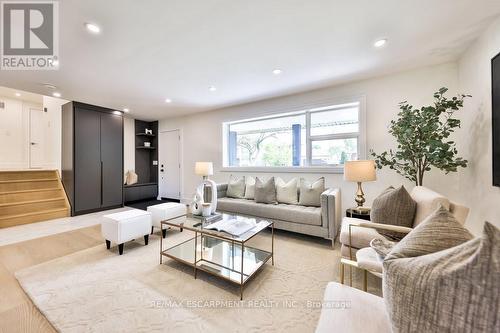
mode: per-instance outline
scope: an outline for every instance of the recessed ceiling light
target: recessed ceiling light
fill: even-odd
[[[124,108],[123,111],[127,113],[130,111],[128,108]]]
[[[60,66],[59,65],[59,61],[57,58],[52,60],[52,65],[56,67]]]
[[[53,90],[56,90],[57,88],[56,86],[48,83],[43,83],[42,85],[46,88]]]
[[[168,98],[166,100],[165,98],[165,103],[170,103],[168,104],[172,103],[172,100]]]
[[[380,48],[387,44],[387,39],[380,39],[376,41],[375,40],[374,46],[378,48]]]
[[[210,92],[214,92],[218,89],[214,86],[210,86],[209,89]]]
[[[16,97],[21,97],[21,93],[17,92],[15,94]]]
[[[62,95],[58,92],[54,92],[52,95],[55,97],[60,98],[61,96]]]
[[[275,75],[278,75],[282,73],[282,70],[280,69],[275,69],[271,72]]]
[[[100,27],[95,24],[91,23],[85,23],[85,26],[88,31],[92,33],[96,34],[100,33]]]

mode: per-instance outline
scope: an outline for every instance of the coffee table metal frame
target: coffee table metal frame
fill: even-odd
[[[270,224],[263,228],[251,236],[245,239],[236,239],[228,234],[221,232],[215,232],[211,230],[188,226],[184,223],[176,223],[172,221],[182,217],[190,217],[187,215],[182,215],[167,220],[161,221],[161,230],[165,225],[167,228],[178,228],[182,231],[184,229],[189,230],[195,233],[194,237],[166,249],[163,249],[163,237],[160,237],[160,264],[162,264],[163,255],[194,268],[194,278],[197,279],[197,271],[201,270],[205,272],[224,279],[240,286],[240,300],[243,300],[243,291],[245,284],[271,259],[272,266],[274,266],[274,221],[264,220]],[[218,239],[231,244],[232,253],[231,254],[234,263],[234,244],[241,246],[241,271],[220,264],[203,258],[203,250],[200,254],[200,258],[197,257],[198,238],[200,238],[200,243],[203,247],[203,237]],[[248,274],[244,274],[244,257],[245,249],[255,249],[266,254],[266,256],[258,267]],[[245,244],[268,227],[271,227],[271,252],[251,247]],[[194,240],[194,262],[189,262],[171,254],[168,251],[185,243]],[[212,270],[206,269],[202,266],[198,264],[204,261],[231,271],[240,274],[241,278],[238,282],[227,277]]]

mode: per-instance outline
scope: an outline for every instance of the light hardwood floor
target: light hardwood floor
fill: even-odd
[[[76,252],[99,245],[105,246],[100,231],[100,225],[85,228],[0,247],[0,332],[4,333],[25,332],[57,332],[41,313],[36,308],[17,282],[13,273],[21,269],[41,263]]]

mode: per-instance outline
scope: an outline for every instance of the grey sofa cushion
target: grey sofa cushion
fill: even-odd
[[[218,210],[265,218],[292,222],[296,223],[320,226],[322,224],[321,215],[321,208],[315,207],[308,207],[296,205],[281,204],[273,205],[271,204],[257,203],[253,201],[242,199],[224,198],[220,198],[217,205]]]
[[[458,222],[452,214],[446,209],[441,206],[398,243],[394,247],[387,256],[388,259],[403,257],[414,257],[436,252],[456,246],[465,242],[473,238],[472,234]]]
[[[226,196],[228,197],[237,198],[244,198],[245,192],[245,177],[240,178],[234,177],[231,174],[228,184]]]
[[[384,260],[383,293],[391,323],[394,332],[500,332],[499,307],[500,309],[500,284],[498,280],[500,273],[500,230],[486,222],[482,237],[474,239],[452,248],[429,254],[410,258],[395,255]]]
[[[299,201],[299,205],[305,206],[309,206],[320,207],[321,203],[320,202],[320,198],[325,189],[325,179],[322,177],[312,183],[302,178],[300,180],[300,188]]]
[[[276,189],[275,184],[274,177],[272,177],[265,182],[258,177],[257,176],[255,184],[255,193],[254,198],[255,202],[260,203],[273,204],[277,204],[276,195]]]
[[[255,192],[255,177],[246,177],[245,189],[245,193],[244,197],[245,199],[254,200]]]
[[[390,187],[384,191],[373,202],[370,215],[370,220],[375,223],[387,224],[391,225],[402,226],[412,228],[416,209],[416,203],[403,186],[396,188]],[[380,230],[379,233],[392,239],[398,240],[404,237],[402,234],[395,232]]]
[[[298,186],[297,177],[287,182],[278,177],[276,180],[276,189],[277,201],[280,203],[290,204],[294,204],[294,205],[298,204]]]

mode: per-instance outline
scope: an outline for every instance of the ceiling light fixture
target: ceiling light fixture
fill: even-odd
[[[172,103],[172,100],[168,98],[166,100],[165,98],[165,103],[169,103],[168,104]]]
[[[209,89],[210,92],[214,92],[218,89],[214,86],[210,86]]]
[[[128,108],[124,108],[123,111],[127,113],[130,111]]]
[[[278,75],[282,73],[282,70],[280,69],[275,69],[271,72],[275,75]]]
[[[375,41],[374,45],[376,48],[380,48],[384,46],[385,44],[386,46],[387,40],[388,39],[380,39],[376,41]]]
[[[16,97],[21,97],[21,93],[17,92],[15,94]]]
[[[96,34],[100,33],[100,27],[95,24],[91,23],[86,23],[84,24],[87,30],[92,33]]]
[[[59,61],[57,58],[52,60],[52,64],[54,67],[58,67],[59,65]]]
[[[57,98],[60,98],[61,96],[62,95],[58,92],[54,92],[52,95]]]

